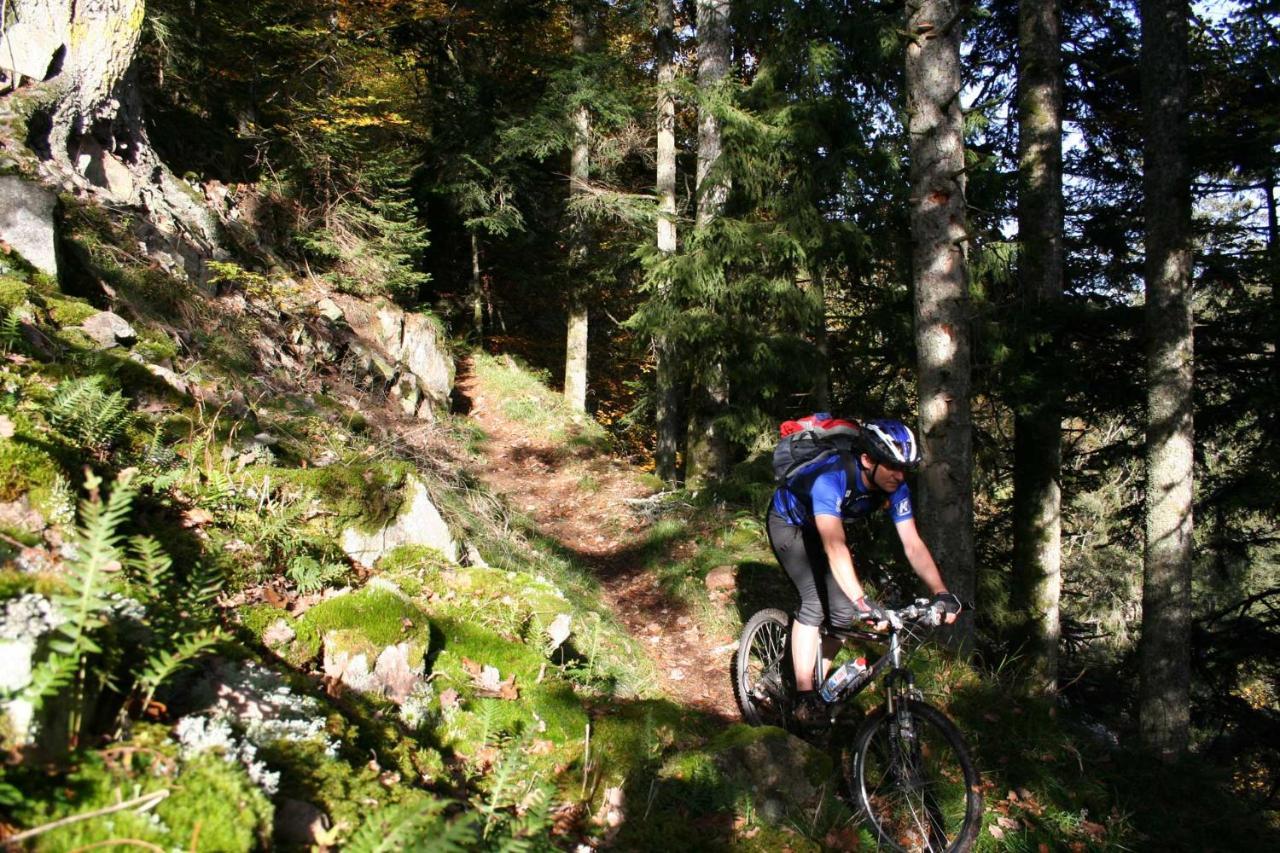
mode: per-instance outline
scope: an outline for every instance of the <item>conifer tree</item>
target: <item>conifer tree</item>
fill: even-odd
[[[919,512],[924,536],[939,559],[948,588],[964,599],[972,599],[976,586],[974,571],[969,307],[965,247],[968,238],[965,200],[963,122],[960,104],[960,10],[955,0],[909,0],[907,7],[906,90],[910,151],[912,274],[915,293],[916,341],[919,363],[920,436],[925,459]],[[956,640],[965,645],[972,636],[972,622],[962,617]]]
[[[1028,365],[1025,398],[1016,406],[1014,458],[1014,611],[1024,623],[1029,676],[1032,690],[1052,692],[1056,687],[1061,577],[1061,510],[1060,506],[1061,430],[1060,390],[1052,378],[1057,349],[1051,329],[1062,298],[1062,234],[1063,230],[1061,25],[1058,0],[1021,0],[1019,7],[1019,72],[1018,77],[1019,169],[1018,228],[1020,246],[1020,286],[1023,309],[1023,356]]]
[[[1187,90],[1188,5],[1185,0],[1143,0],[1140,7],[1142,34],[1141,74],[1144,139],[1143,192],[1145,235],[1147,406],[1145,540],[1140,674],[1139,725],[1144,746],[1167,762],[1184,755],[1189,738],[1193,467],[1193,326],[1191,280],[1191,190],[1188,154]]]
[[[716,114],[716,100],[726,96],[724,83],[729,70],[730,52],[730,0],[697,0],[698,62],[697,80],[700,96],[698,116],[697,195],[696,227],[699,239],[705,239],[722,211],[729,192],[729,181],[719,163],[722,142],[720,121]],[[710,361],[697,372],[690,409],[686,464],[686,482],[694,488],[721,480],[728,471],[729,444],[719,419],[728,413],[729,391],[723,352],[717,347],[710,353]]]
[[[568,321],[564,383],[564,394],[571,410],[585,413],[587,391],[588,321],[587,297],[584,275],[588,251],[586,223],[580,213],[573,216],[568,240],[570,249],[568,292]],[[587,194],[590,177],[590,149],[591,119],[587,104],[581,100],[572,106],[573,133],[569,182],[570,197]],[[593,15],[592,0],[575,0],[572,11],[572,40],[575,57],[586,57]]]
[[[656,163],[656,187],[659,209],[657,225],[657,250],[668,257],[677,251],[676,197],[675,92],[675,63],[674,0],[656,0],[657,120]],[[662,328],[653,335],[656,379],[655,397],[656,445],[655,459],[657,475],[667,484],[672,485],[677,481],[677,457],[680,441],[680,422],[678,418],[678,392],[676,386],[676,351],[668,329]],[[665,303],[671,299],[671,287],[668,281],[655,296]]]

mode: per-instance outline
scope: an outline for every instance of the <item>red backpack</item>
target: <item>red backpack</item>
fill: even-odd
[[[861,429],[856,421],[833,418],[830,413],[820,412],[799,419],[785,421],[780,426],[781,438],[774,450],[773,465],[775,480],[778,485],[784,485],[799,471],[809,465],[839,453],[854,453],[857,447]]]

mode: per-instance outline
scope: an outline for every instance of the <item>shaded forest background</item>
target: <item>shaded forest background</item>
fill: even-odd
[[[115,113],[74,131],[137,166],[149,149],[196,193],[227,200],[226,234],[242,251],[212,268],[212,293],[274,294],[289,275],[314,277],[336,292],[438,316],[456,346],[519,357],[610,433],[613,446],[679,497],[709,513],[760,513],[772,487],[768,458],[779,421],[817,410],[919,423],[929,451],[921,481],[922,525],[949,582],[976,605],[957,641],[982,671],[1068,715],[1107,743],[1138,744],[1165,761],[1190,760],[1274,828],[1280,785],[1280,550],[1274,482],[1280,457],[1280,225],[1275,198],[1280,132],[1280,8],[1273,0],[1193,6],[1167,2],[901,3],[830,0],[708,0],[680,3],[597,0],[334,0],[330,2],[151,0]],[[932,106],[955,123],[961,166],[921,177],[923,96],[909,70],[912,48],[948,44],[959,78]],[[1173,525],[1188,535],[1184,550],[1161,564],[1153,547],[1153,445],[1167,431],[1191,443],[1194,464],[1177,482],[1192,496]],[[961,289],[940,297],[950,314],[941,324],[922,306],[937,295],[920,256],[922,208],[940,193],[959,206],[938,246]],[[1182,432],[1153,420],[1153,347],[1183,348],[1188,384],[1193,337],[1194,382],[1174,405]],[[890,537],[857,531],[861,568],[887,600],[915,592]],[[47,161],[65,156],[57,109],[24,116],[26,142]],[[926,328],[939,325],[965,355],[929,382]],[[1164,274],[1173,306],[1195,320],[1182,341],[1150,309]],[[936,419],[929,401],[962,377],[950,414]],[[1059,452],[1035,462],[1018,449],[1020,435]],[[662,130],[673,136],[674,183],[664,184]],[[1032,126],[1061,148],[1052,157],[1029,150]],[[1152,50],[1155,22],[1166,22],[1177,51]],[[1034,40],[1033,13],[1060,26]],[[1173,222],[1163,245],[1154,225],[1167,212]],[[1029,98],[1042,85],[1055,119]],[[1152,260],[1158,244],[1187,267]],[[1155,725],[1160,702],[1183,713]]]
[[[641,460],[653,459],[656,440],[655,339],[673,348],[678,423],[716,422],[735,467],[708,477],[721,499],[762,501],[761,459],[778,420],[817,408],[915,419],[917,400],[902,10],[896,3],[734,2],[729,73],[717,86],[699,85],[697,9],[676,3],[673,25],[677,252],[656,250],[654,108],[658,92],[653,3],[423,3],[152,3],[140,72],[154,144],[176,171],[255,194],[254,226],[283,256],[306,264],[354,294],[374,290],[442,314],[455,332],[563,377],[567,318],[578,303],[591,315],[585,405]],[[1062,421],[1062,668],[1056,679],[1070,701],[1124,710],[1134,701],[1141,597],[1147,370],[1143,357],[1143,134],[1139,10],[1126,3],[1065,2],[1061,11],[1063,175],[1062,300],[1038,310],[1019,276],[1018,4],[989,2],[958,8],[962,51],[974,502],[979,646],[990,661],[1024,661],[1012,548],[1014,419],[1054,395]],[[1275,417],[1280,379],[1280,310],[1274,287],[1280,251],[1275,209],[1277,45],[1275,7],[1256,3],[1198,8],[1188,16],[1187,154],[1194,202],[1195,421],[1194,708],[1198,747],[1275,764]],[[723,148],[713,168],[726,190],[717,222],[699,227],[699,116],[719,121]],[[588,115],[589,178],[571,191],[569,174],[583,109]],[[871,542],[867,562],[892,566],[892,553]],[[728,401],[708,402],[708,381],[733,389]]]

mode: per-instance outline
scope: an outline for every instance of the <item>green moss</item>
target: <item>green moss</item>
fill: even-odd
[[[241,766],[217,755],[203,754],[185,763],[174,792],[157,807],[156,812],[161,821],[168,826],[171,843],[184,843],[202,850],[238,851],[270,847],[273,808],[261,791],[250,781]]]
[[[210,753],[182,761],[164,726],[139,725],[133,741],[107,758],[95,751],[76,756],[73,771],[61,780],[32,780],[49,788],[38,798],[28,798],[16,816],[27,825],[43,824],[62,817],[98,810],[131,798],[165,790],[169,792],[150,813],[126,810],[71,824],[36,837],[35,849],[43,851],[68,851],[122,838],[166,848],[238,851],[269,848],[273,807],[249,779],[240,765]]]
[[[91,317],[99,313],[99,310],[81,299],[65,297],[51,297],[46,300],[46,306],[52,320],[60,326],[78,326]]]
[[[292,468],[257,466],[246,472],[246,483],[260,486],[268,480],[277,487],[288,485],[297,486],[322,499],[341,525],[353,524],[370,531],[379,529],[397,516],[405,502],[404,488],[408,474],[415,468],[407,463],[381,460],[376,464],[336,464],[321,468]]]
[[[47,453],[34,444],[21,440],[7,439],[0,441],[0,502],[7,502],[16,500],[26,494],[34,509],[46,514],[57,509],[52,503],[62,475],[61,466]]]
[[[7,275],[0,275],[0,307],[9,310],[15,309],[27,301],[30,293],[30,286],[25,282]]]
[[[336,631],[351,632],[379,650],[396,643],[407,641],[422,643],[424,652],[429,648],[430,627],[426,615],[411,603],[395,593],[385,589],[367,587],[362,590],[327,600],[308,610],[294,625],[297,635],[294,644],[304,652],[306,660],[319,654],[325,634]]]
[[[167,335],[150,330],[139,330],[139,340],[134,349],[142,358],[151,363],[158,363],[175,359],[178,355],[178,349]]]

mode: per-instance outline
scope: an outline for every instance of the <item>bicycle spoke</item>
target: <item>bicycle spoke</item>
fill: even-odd
[[[938,712],[914,702],[909,715],[891,719],[886,715],[875,719],[860,733],[854,775],[850,782],[868,818],[883,844],[902,851],[941,851],[964,848],[962,844],[951,848],[962,838],[972,839],[980,814],[980,805],[970,789],[977,781],[953,726]],[[899,728],[899,720],[911,723]]]

